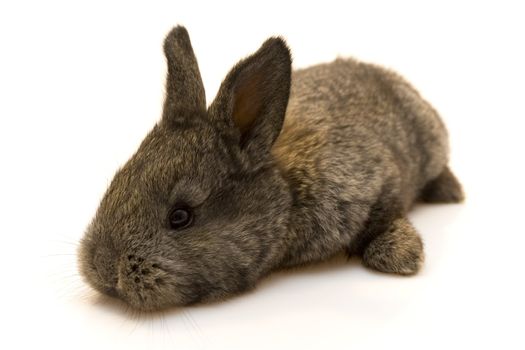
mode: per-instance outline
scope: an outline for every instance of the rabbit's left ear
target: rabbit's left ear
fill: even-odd
[[[168,69],[168,74],[166,84],[166,97],[164,105],[164,113],[163,118],[174,118],[181,112],[188,111],[190,112],[206,110],[206,101],[204,88],[198,66],[196,58],[193,51],[187,30],[181,26],[177,26],[171,30],[165,39],[164,44],[164,52],[167,59]]]
[[[208,112],[214,123],[220,128],[234,134],[241,149],[254,163],[258,163],[269,154],[271,147],[281,131],[289,98],[291,81],[291,55],[285,42],[280,38],[271,38],[266,40],[257,52],[241,61],[234,66],[224,80],[215,99],[209,108]]]

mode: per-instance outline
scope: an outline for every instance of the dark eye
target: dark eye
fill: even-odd
[[[193,220],[193,214],[190,208],[186,207],[176,207],[170,212],[169,217],[169,224],[172,229],[181,229],[190,226]]]

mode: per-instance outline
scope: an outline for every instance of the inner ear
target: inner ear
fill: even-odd
[[[246,75],[238,82],[235,88],[233,107],[233,111],[232,115],[234,124],[240,131],[242,136],[245,136],[253,126],[259,115],[261,115],[263,104],[262,82],[263,78],[261,72],[256,72]]]

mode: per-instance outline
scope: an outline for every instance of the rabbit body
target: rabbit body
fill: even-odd
[[[323,259],[345,248],[352,253],[360,253],[371,236],[382,232],[366,232],[371,212],[380,207],[382,216],[402,217],[428,182],[436,178],[447,167],[448,147],[447,132],[435,110],[401,77],[380,67],[350,59],[338,59],[331,63],[314,66],[293,72],[291,93],[283,129],[274,147],[273,151],[286,179],[290,182],[294,198],[291,214],[293,242],[284,263],[290,265]]]
[[[322,260],[342,251],[361,257],[365,265],[380,271],[402,274],[416,274],[423,260],[423,247],[419,235],[404,215],[416,199],[432,202],[456,202],[462,199],[461,187],[447,166],[448,143],[445,127],[434,110],[400,76],[379,67],[347,59],[292,72],[290,51],[281,38],[269,38],[257,52],[237,63],[226,77],[211,105],[207,106],[203,84],[187,31],[178,26],[167,35],[164,46],[168,69],[163,116],[146,137],[135,154],[115,175],[82,239],[78,254],[80,272],[88,284],[102,293],[118,297],[137,309],[151,310],[224,298],[254,287],[261,277],[276,269]]]

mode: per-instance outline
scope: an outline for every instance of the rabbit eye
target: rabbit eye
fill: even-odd
[[[169,217],[169,224],[172,229],[181,229],[190,226],[193,220],[193,215],[190,208],[186,207],[176,207],[170,212]]]

